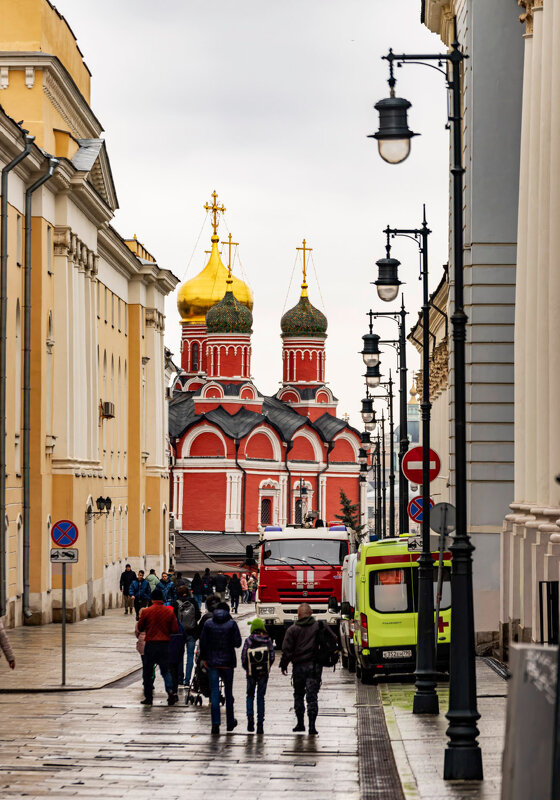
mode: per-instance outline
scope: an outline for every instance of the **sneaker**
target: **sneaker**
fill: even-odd
[[[235,719],[234,718],[233,723],[230,727],[230,725],[227,726],[227,731],[230,732],[234,730],[237,726],[238,725],[238,721]]]
[[[149,706],[152,706],[153,704],[153,699],[151,698],[145,698],[145,699],[141,701],[141,704]]]
[[[211,735],[219,735],[220,733],[220,726],[218,725],[212,725],[211,731]]]
[[[255,728],[254,723],[254,716],[251,715],[247,717],[247,731],[250,732],[254,732]]]

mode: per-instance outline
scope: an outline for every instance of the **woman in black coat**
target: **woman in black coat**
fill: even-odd
[[[239,602],[242,592],[241,583],[237,574],[233,574],[230,580],[229,585],[229,590],[231,602],[232,609],[232,613],[238,613]]]

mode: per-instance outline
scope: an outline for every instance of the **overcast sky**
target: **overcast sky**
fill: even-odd
[[[239,247],[245,276],[255,297],[252,370],[257,387],[267,395],[277,391],[282,376],[280,320],[283,311],[298,302],[301,273],[299,264],[285,305],[297,247],[304,237],[312,248],[321,294],[311,267],[309,297],[328,316],[327,379],[339,400],[338,415],[348,412],[354,425],[359,426],[364,367],[358,351],[367,328],[366,311],[396,308],[377,299],[375,261],[384,255],[384,226],[416,227],[425,201],[431,230],[431,287],[436,287],[447,259],[448,191],[448,135],[445,130],[446,98],[443,76],[424,67],[408,66],[398,71],[398,92],[411,101],[410,128],[423,134],[413,140],[411,156],[404,164],[390,167],[378,157],[376,141],[366,138],[378,128],[373,103],[387,95],[387,65],[379,58],[392,46],[396,52],[440,51],[443,44],[420,23],[420,0],[159,0],[54,0],[73,30],[92,74],[92,108],[103,124],[120,206],[113,224],[123,236],[136,235],[163,267],[171,269],[182,281],[194,276],[205,265],[211,230],[208,220],[191,259],[205,216],[203,206],[215,188],[226,207],[226,223]],[[416,246],[404,238],[395,244],[393,254],[402,261],[401,275],[410,322],[417,317],[421,297]],[[166,341],[179,362],[180,327],[175,294],[167,300]],[[393,337],[394,324],[384,320],[375,330],[384,338]],[[390,351],[381,360],[385,376],[395,359]],[[409,362],[417,368],[416,352],[409,345]]]

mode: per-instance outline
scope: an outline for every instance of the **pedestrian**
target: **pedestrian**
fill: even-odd
[[[10,644],[3,624],[0,619],[0,646],[8,662],[10,669],[15,669],[15,656],[12,648]]]
[[[207,597],[213,593],[212,582],[212,577],[209,568],[207,567],[204,572],[202,577],[203,593],[203,600],[205,601]]]
[[[185,632],[186,659],[185,668],[180,670],[180,675],[183,679],[185,685],[189,685],[191,680],[196,644],[199,635],[198,624],[201,617],[201,613],[199,608],[188,588],[183,585],[178,587],[178,599],[177,603],[178,613],[178,620]]]
[[[163,572],[161,579],[156,588],[162,592],[164,604],[171,606],[177,599],[176,589],[167,572]],[[152,600],[153,598],[153,591],[152,593]]]
[[[186,579],[184,578],[182,572],[179,571],[175,572],[175,578],[171,580],[175,583],[176,589],[183,585],[188,587],[188,583]]]
[[[197,571],[193,577],[190,588],[194,599],[198,606],[200,611],[202,607],[203,593],[203,583],[200,575]]]
[[[177,618],[178,631],[171,634],[168,649],[168,663],[173,695],[173,702],[177,702],[178,698],[178,686],[182,679],[186,636],[184,627],[181,623],[179,615],[179,605],[176,603],[173,610]]]
[[[219,595],[221,602],[225,602],[226,596],[226,591],[228,584],[228,580],[224,573],[220,570],[217,575],[213,578],[212,583],[214,592]]]
[[[242,642],[240,632],[237,624],[231,617],[227,603],[220,602],[212,616],[205,624],[202,630],[200,640],[200,657],[203,664],[208,667],[210,684],[212,735],[220,735],[220,677],[223,684],[225,696],[227,731],[233,731],[238,723],[234,716],[234,708],[233,685],[234,671],[237,664],[235,649],[241,646]]]
[[[163,593],[157,588],[151,593],[152,605],[142,611],[137,627],[139,633],[146,632],[143,669],[143,682],[145,698],[142,702],[143,705],[152,705],[153,701],[154,673],[154,667],[158,664],[168,695],[168,705],[173,705],[178,699],[173,687],[172,679],[169,670],[169,642],[172,634],[178,632],[178,625],[174,610],[163,603]]]
[[[152,568],[146,578],[149,584],[150,588],[150,594],[157,586],[160,580],[156,574],[155,569]]]
[[[199,621],[198,626],[198,638],[200,638],[201,633],[204,626],[207,621],[212,618],[214,610],[215,610],[220,602],[220,598],[214,594],[210,594],[206,599],[205,605],[206,611]]]
[[[322,674],[322,665],[317,663],[316,652],[319,624],[312,615],[312,610],[309,604],[303,602],[298,608],[298,620],[287,629],[282,646],[282,656],[279,665],[283,674],[287,675],[288,664],[292,662],[292,678],[294,693],[294,710],[296,714],[297,722],[294,732],[300,732],[305,731],[304,717],[306,701],[309,727],[308,731],[310,735],[317,735],[316,722],[318,711],[318,695],[321,684]],[[322,622],[321,627],[322,634],[328,642],[332,643],[333,649],[338,647],[336,636]]]
[[[239,603],[242,591],[241,584],[238,576],[235,572],[231,578],[229,582],[229,590],[231,603],[232,613],[238,613]]]
[[[130,595],[130,585],[137,577],[136,573],[133,571],[130,564],[126,564],[125,569],[121,574],[120,579],[120,589],[122,593],[124,610],[125,608],[124,614],[133,613],[133,601]]]
[[[247,577],[245,573],[243,573],[240,578],[241,589],[242,593],[241,597],[241,601],[244,605],[249,602],[248,597],[248,590]]]
[[[138,577],[130,584],[129,594],[133,601],[136,615],[136,620],[138,621],[141,610],[149,605],[151,598],[151,594],[148,581],[144,577],[144,570],[138,570]]]
[[[257,734],[264,734],[265,701],[269,672],[275,658],[274,644],[268,634],[263,620],[258,617],[252,621],[250,628],[250,634],[244,642],[241,658],[242,664],[247,673],[247,696],[246,700],[247,720],[247,732],[254,732],[254,704],[255,690],[257,695]]]
[[[248,579],[248,588],[250,595],[249,602],[255,602],[255,596],[257,583],[253,575],[250,575]]]

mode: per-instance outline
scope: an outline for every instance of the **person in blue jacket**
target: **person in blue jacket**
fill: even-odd
[[[136,616],[136,620],[139,620],[140,611],[149,605],[151,596],[150,586],[147,580],[145,579],[143,570],[139,570],[138,573],[137,578],[131,582],[129,590],[129,596],[133,599]]]
[[[234,713],[233,681],[235,668],[237,664],[235,649],[241,647],[242,641],[238,625],[231,617],[229,606],[225,602],[220,602],[210,619],[205,623],[200,636],[200,661],[208,667],[210,687],[212,735],[220,735],[220,694],[219,681],[222,677],[226,702],[226,719],[228,731],[233,731],[237,724]]]
[[[167,572],[163,572],[161,579],[156,588],[162,591],[164,605],[172,606],[177,600],[177,594],[175,584],[171,581]]]

